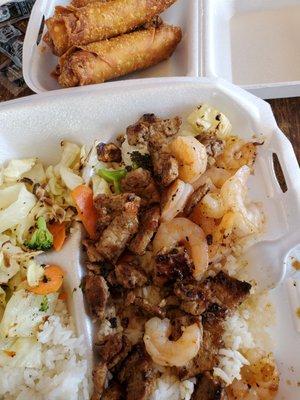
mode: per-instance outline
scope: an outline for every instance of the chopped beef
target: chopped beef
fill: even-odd
[[[184,210],[184,214],[188,216],[191,214],[194,208],[203,198],[210,190],[210,185],[205,183],[205,184],[202,185],[196,190],[191,194],[185,206]]]
[[[128,172],[121,182],[121,187],[123,192],[129,192],[134,193],[141,198],[141,205],[145,206],[161,202],[160,201],[160,194],[157,187],[155,182],[148,170],[142,168],[138,168],[134,170],[129,172]]]
[[[107,378],[108,369],[105,363],[101,362],[96,365],[96,366],[93,371],[93,383],[94,387],[93,396],[92,394],[91,400],[98,400],[100,399],[103,392],[105,383]]]
[[[107,364],[109,371],[125,359],[131,349],[131,345],[127,337],[119,333],[117,334],[112,334],[107,336],[104,341],[95,345],[97,352],[100,357],[102,362]]]
[[[153,164],[154,176],[157,181],[161,186],[165,187],[169,186],[172,182],[176,180],[179,174],[178,167],[178,162],[173,156],[166,152],[161,151],[159,154],[156,150],[152,154],[152,160]]]
[[[137,231],[138,227],[138,213],[140,205],[140,198],[133,194],[127,193],[122,195],[123,207],[118,210],[118,214],[116,214],[108,226],[105,228],[96,244],[96,249],[103,259],[109,261],[116,262],[119,257],[125,248],[126,245]],[[110,196],[114,198],[118,196]]]
[[[210,279],[211,283],[210,287],[211,291],[211,296],[214,302],[220,305],[224,306],[229,309],[235,308],[243,302],[250,293],[251,285],[247,282],[236,279],[231,277],[225,273],[221,271],[214,277]]]
[[[199,379],[196,385],[192,396],[192,400],[225,400],[226,398],[224,389],[224,385],[219,381],[213,378],[210,372],[205,372],[204,374],[200,375]]]
[[[116,382],[111,382],[113,383],[110,383],[107,389],[105,389],[102,395],[101,400],[120,400],[124,399],[124,397],[122,393],[122,389],[120,385]]]
[[[160,307],[159,305],[155,305],[150,302],[146,299],[139,297],[135,297],[133,304],[140,308],[145,314],[148,314],[152,316],[156,316],[160,318],[164,318],[165,316],[165,310]]]
[[[126,385],[127,400],[148,400],[155,387],[155,382],[158,374],[155,369],[152,361],[149,355],[145,351],[143,347],[138,344],[135,348],[124,361],[121,369],[118,376],[121,383]]]
[[[95,245],[93,241],[89,239],[84,239],[82,242],[83,245],[87,253],[88,260],[92,263],[95,263],[102,260],[102,256],[100,254],[97,250]]]
[[[127,137],[130,145],[147,144],[152,160],[155,178],[159,184],[165,187],[171,184],[178,176],[178,164],[175,158],[171,156],[168,152],[167,146],[172,137],[178,133],[181,123],[181,119],[177,117],[170,119],[165,119],[165,120],[158,118],[153,114],[145,114],[136,124],[132,125],[127,128]]]
[[[183,247],[177,247],[168,253],[162,254],[158,254],[155,259],[155,272],[154,281],[156,285],[161,286],[165,285],[167,283],[172,283],[177,280],[181,280],[191,276],[193,271],[193,265],[191,261],[185,248]]]
[[[97,146],[97,155],[99,160],[103,162],[118,162],[118,163],[122,161],[121,151],[119,147],[118,147],[113,143],[106,143],[108,144],[103,143],[99,143]]]
[[[136,257],[132,255],[127,254],[122,256],[118,262],[115,268],[115,275],[117,283],[128,289],[132,289],[135,287],[139,287],[145,285],[147,281],[147,277],[145,273],[139,267],[139,262]]]
[[[85,279],[85,287],[84,291],[86,300],[89,306],[92,316],[99,318],[100,320],[104,318],[107,301],[109,297],[109,291],[105,280],[102,276],[88,273]]]
[[[224,329],[223,328],[222,323],[224,319],[224,309],[218,308],[203,317],[202,316],[203,334],[203,340],[199,352],[186,366],[178,368],[178,371],[180,379],[189,379],[210,370],[217,365],[219,349],[223,346],[222,337]]]
[[[105,194],[101,194],[97,196],[94,200],[94,204],[97,211],[97,228],[100,234],[104,229],[108,227],[108,226],[113,220],[113,219],[119,215],[125,206],[128,201],[130,201],[130,193],[125,193],[127,194],[123,194],[111,196]]]
[[[154,114],[144,114],[135,124],[128,126],[126,132],[127,138],[129,145],[136,146],[134,145],[141,144],[145,144],[148,142],[149,136],[149,124],[153,123],[157,120]]]
[[[160,212],[160,206],[154,206],[149,209],[145,211],[142,215],[140,219],[139,229],[136,235],[131,241],[129,245],[129,249],[135,254],[140,255],[144,255],[146,251],[147,247],[151,241],[152,238],[157,230],[159,226]]]
[[[206,149],[207,155],[212,157],[214,158],[218,156],[223,152],[225,145],[224,141],[220,139],[217,138],[216,134],[212,134],[208,135],[199,135],[195,137],[204,145]]]
[[[214,277],[210,277],[202,282],[190,281],[175,282],[174,291],[175,295],[178,296],[181,301],[180,307],[185,311],[194,315],[200,315],[211,305],[215,303],[230,310],[233,309],[243,302],[249,294],[251,287],[249,283],[238,280],[229,276],[225,273],[221,271]]]

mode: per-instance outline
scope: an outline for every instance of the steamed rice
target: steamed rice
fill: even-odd
[[[68,314],[65,304],[61,301],[58,301],[54,314],[45,322],[37,336],[37,340],[41,345],[41,368],[7,367],[0,367],[0,396],[1,400],[83,400],[89,399],[88,368],[83,337],[76,337],[72,321]]]

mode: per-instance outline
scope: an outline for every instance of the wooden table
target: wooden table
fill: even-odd
[[[297,98],[268,100],[272,107],[276,119],[278,124],[281,129],[286,135],[292,143],[299,163],[300,163],[300,97]],[[0,101],[4,101],[12,98],[10,93],[4,88],[0,84]],[[26,95],[32,94],[31,89],[27,89],[21,93],[20,97]]]

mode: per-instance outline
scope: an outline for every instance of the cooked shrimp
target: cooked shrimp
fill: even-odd
[[[173,366],[180,367],[184,366],[197,355],[198,351],[199,351],[202,339],[202,331],[197,323],[195,323],[185,328],[184,328],[182,336],[176,341],[170,341],[169,337],[171,333],[171,325],[170,320],[166,319],[161,320],[155,316],[146,322],[145,327],[144,341],[147,352],[154,362],[162,366]]]
[[[258,204],[253,203],[249,204],[246,203],[247,185],[246,187],[247,180],[251,172],[249,166],[243,165],[222,187],[220,193],[226,209],[232,211],[235,215],[235,233],[240,237],[261,232],[263,223],[263,215]]]
[[[256,145],[250,142],[247,143],[243,140],[237,137],[232,136],[226,140],[226,144],[223,153],[217,157],[216,162],[217,166],[224,168],[228,170],[236,170],[245,165],[252,166],[255,160],[256,154]]]
[[[193,187],[188,183],[184,183],[181,179],[176,179],[172,184],[167,190],[166,197],[166,202],[162,210],[161,217],[162,222],[168,221],[174,218],[178,213],[182,211],[189,197],[193,191]]]
[[[193,187],[195,191],[196,190],[201,186],[206,183],[206,184],[209,183],[211,187],[211,190],[218,188],[221,188],[226,181],[230,178],[232,174],[228,171],[223,168],[220,168],[213,166],[208,169],[207,169],[203,175],[193,183]]]
[[[188,250],[192,259],[194,266],[194,270],[193,275],[196,280],[200,280],[203,274],[206,270],[208,266],[208,248],[205,235],[202,229],[197,225],[188,219],[179,217],[167,222],[162,223],[159,228],[153,242],[153,248],[155,255],[163,251],[170,251],[179,243],[184,243]]]
[[[200,143],[197,139],[191,136],[179,136],[170,142],[169,146],[169,150],[171,154],[175,157],[178,162],[179,166],[179,178],[185,182],[192,183],[196,181],[205,171],[207,166],[207,155],[206,151],[205,146]]]
[[[257,349],[250,349],[245,354],[250,364],[249,366],[244,366],[241,371],[242,379],[238,381],[236,380],[226,389],[228,398],[228,400],[269,400],[274,399],[277,393],[279,385],[279,375],[277,367],[273,358],[270,354],[266,354],[264,351]]]
[[[213,192],[208,192],[201,201],[199,207],[201,208],[202,212],[203,215],[210,218],[218,219],[222,218],[226,211],[222,198],[219,193]]]

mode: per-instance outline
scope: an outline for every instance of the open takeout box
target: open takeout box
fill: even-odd
[[[251,260],[249,270],[254,278],[265,287],[282,280],[288,262],[289,250],[297,244],[293,236],[296,231],[300,215],[300,171],[291,145],[277,126],[269,105],[241,89],[223,81],[204,78],[161,78],[108,83],[104,85],[95,85],[67,90],[54,91],[4,103],[0,107],[0,162],[13,158],[33,156],[39,156],[45,163],[54,163],[58,161],[57,145],[63,139],[91,145],[96,138],[105,141],[112,139],[145,112],[153,112],[163,117],[179,114],[185,117],[196,104],[203,102],[210,103],[227,115],[232,123],[233,131],[245,138],[261,134],[265,137],[264,144],[259,147],[255,172],[249,183],[251,198],[262,202],[268,220],[267,229],[263,238],[268,244],[273,261],[267,268],[258,258]],[[275,353],[281,374],[281,383],[278,399],[284,397],[290,400],[299,399],[299,388],[297,384],[300,374],[300,364],[298,351],[300,344],[300,337],[293,325],[293,313],[289,304],[286,283],[282,283],[270,293],[277,310],[277,323],[270,333],[275,345]],[[60,253],[50,253],[45,255],[47,263],[59,263],[66,271],[65,288],[68,294],[69,307],[76,323],[78,333],[84,335],[89,351],[90,360],[92,360],[92,337],[93,327],[90,320],[84,310],[83,296],[79,286],[84,270],[83,258],[80,249],[80,231],[76,230]],[[282,191],[277,181],[273,166],[272,157],[273,153],[277,154],[288,188],[286,192]],[[284,247],[274,241],[283,238]]]
[[[300,96],[300,65],[299,34],[300,4],[299,0],[179,0],[161,16],[166,22],[180,26],[183,31],[183,39],[172,57],[168,60],[156,66],[120,79],[176,76],[221,77],[242,87],[263,98],[272,98]],[[57,63],[57,59],[39,38],[40,29],[43,25],[43,20],[53,15],[55,5],[67,5],[70,0],[37,0],[31,15],[24,44],[23,57],[23,71],[26,84],[37,93],[60,88],[55,79],[50,75]]]

